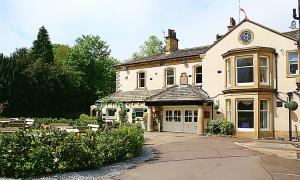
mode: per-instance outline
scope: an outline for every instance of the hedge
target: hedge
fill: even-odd
[[[141,153],[143,142],[144,144],[143,130],[135,125],[124,124],[117,129],[112,129],[105,132],[89,132],[85,134],[78,134],[55,131],[31,132],[21,131],[9,134],[0,134],[0,176],[5,177],[23,178],[26,177],[44,175],[73,171],[88,170],[100,168],[101,166],[125,160],[138,155]]]
[[[217,134],[228,135],[232,135],[234,132],[234,127],[233,123],[226,120],[209,120],[207,124],[207,129],[209,134]]]

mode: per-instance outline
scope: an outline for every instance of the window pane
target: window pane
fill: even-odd
[[[253,110],[253,100],[239,100],[238,103],[238,110]]]
[[[266,67],[260,67],[260,82],[263,83],[268,83],[268,68]]]
[[[167,72],[167,76],[174,75],[174,69],[168,69]]]
[[[107,109],[107,115],[110,116],[115,116],[116,109],[109,108],[111,109]]]
[[[134,109],[134,110],[136,117],[142,118],[144,115],[144,109],[140,108],[138,108]]]
[[[238,112],[238,128],[253,128],[254,126],[254,112]]]
[[[139,78],[145,78],[145,73],[139,73]]]
[[[253,82],[253,67],[248,67],[244,68],[239,68],[237,69],[238,73],[238,83],[248,83]]]
[[[194,112],[194,122],[197,122],[198,120],[198,111],[196,109]]]
[[[260,66],[268,66],[268,59],[265,57],[260,57]]]
[[[202,83],[202,74],[196,74],[196,81],[197,85],[198,83]]]
[[[290,74],[296,74],[298,70],[298,64],[290,64]]]
[[[266,100],[261,100],[260,103],[260,110],[268,110],[268,101]]]
[[[202,73],[202,66],[198,66],[197,68],[196,66],[196,73]]]
[[[144,79],[140,79],[140,82],[139,87],[145,87],[145,80]]]
[[[296,52],[289,52],[288,55],[289,62],[290,74],[297,74],[298,68],[298,53]]]
[[[253,66],[253,58],[251,57],[247,57],[249,58],[241,58],[237,59],[237,67],[252,66]]]
[[[167,85],[173,85],[174,83],[174,77],[167,77]]]
[[[264,128],[267,129],[268,127],[268,112],[266,111],[262,112],[260,114],[260,128]]]

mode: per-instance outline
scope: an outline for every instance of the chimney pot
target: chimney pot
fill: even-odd
[[[236,22],[234,18],[232,17],[230,18],[230,22],[229,26],[226,27],[228,27],[228,31],[232,30],[236,25]]]

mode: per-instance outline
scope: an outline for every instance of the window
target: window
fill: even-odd
[[[202,66],[196,66],[195,69],[195,84],[202,84]]]
[[[198,120],[198,110],[195,110],[194,113],[194,122],[197,122]]]
[[[181,122],[181,111],[177,110],[175,110],[174,113],[174,122]]]
[[[237,69],[237,83],[241,85],[248,85],[253,84],[254,80],[253,75],[253,57],[241,57],[243,58],[238,58],[236,63]]]
[[[298,53],[296,52],[288,52],[288,59],[289,73],[290,75],[294,75],[298,73]]]
[[[144,116],[144,109],[142,108],[136,108],[134,109],[135,117],[138,118],[143,118]]]
[[[260,84],[268,85],[269,83],[269,62],[268,57],[260,57],[259,66],[260,64]]]
[[[254,101],[252,100],[238,100],[237,103],[237,121],[238,127],[240,130],[245,129],[254,128]]]
[[[106,112],[108,117],[113,118],[115,117],[116,109],[114,108],[107,108],[107,112]]]
[[[269,101],[267,100],[260,100],[260,126],[261,130],[268,130],[269,118]]]
[[[193,115],[191,110],[186,110],[185,113],[185,122],[192,122],[192,115]]]
[[[172,122],[172,111],[171,110],[167,110],[165,116],[166,119],[165,120],[169,122]]]
[[[226,59],[226,67],[227,75],[226,73],[227,77],[226,76],[227,79],[227,87],[230,87],[231,85],[231,62],[229,58],[227,61]]]
[[[145,85],[146,77],[145,72],[139,72],[138,75],[138,88],[144,88],[147,86]]]
[[[232,121],[231,116],[232,112],[231,101],[232,100],[228,99],[226,101],[226,118],[228,121]]]
[[[176,84],[175,83],[175,69],[171,68],[172,69],[166,69],[166,73],[165,71],[166,75],[166,85],[168,86]]]

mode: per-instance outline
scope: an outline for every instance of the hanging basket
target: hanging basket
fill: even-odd
[[[217,110],[219,109],[219,105],[217,103],[215,106],[214,104],[214,109]]]
[[[292,111],[294,111],[298,109],[298,104],[294,101],[288,101],[290,102],[286,102],[284,105],[284,107]]]

